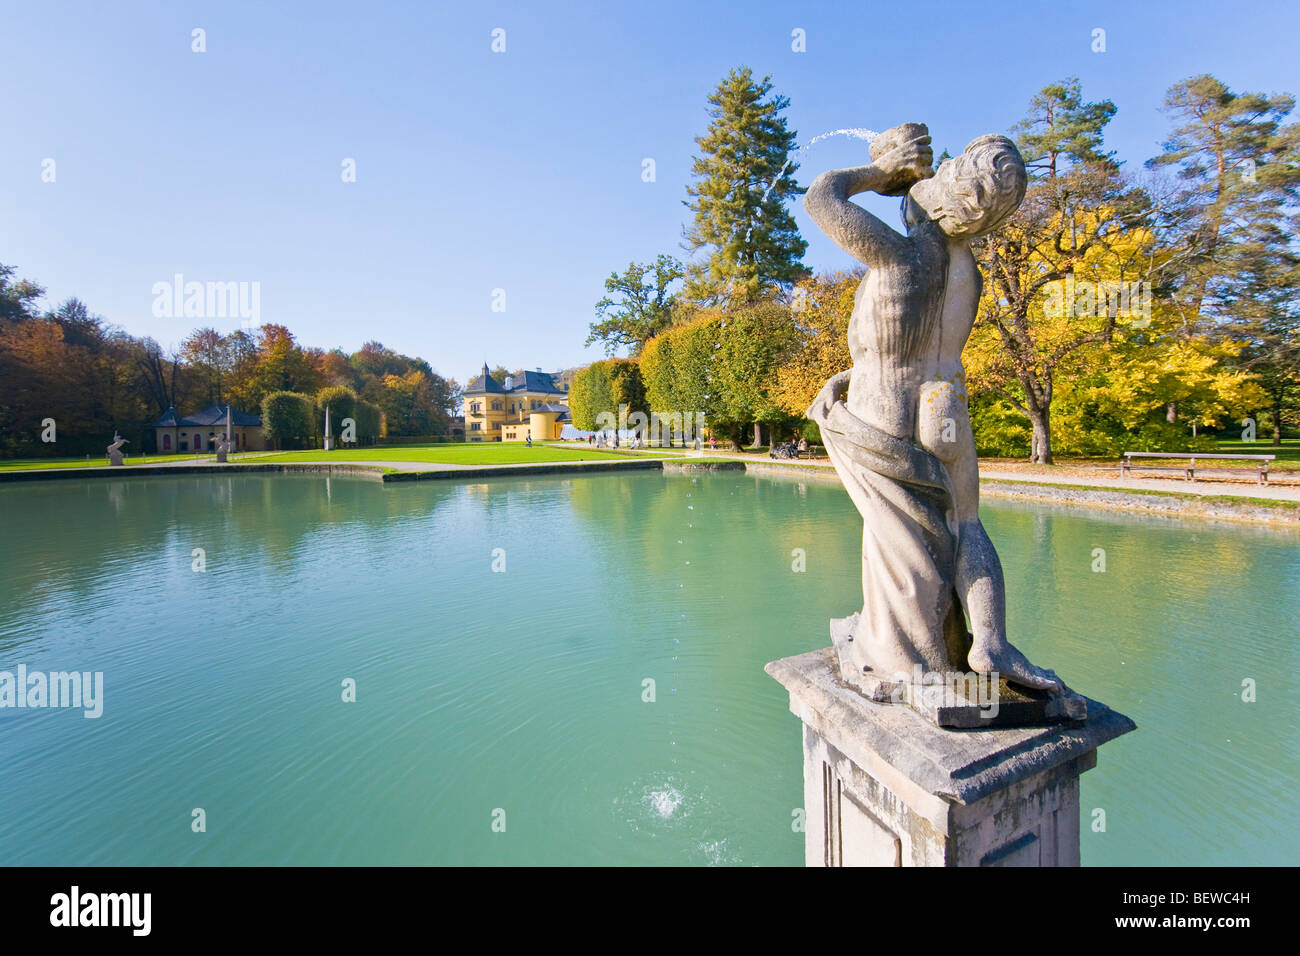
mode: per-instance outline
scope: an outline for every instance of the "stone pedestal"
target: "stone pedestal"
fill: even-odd
[[[807,866],[1077,866],[1079,862],[1079,775],[1096,765],[1098,746],[1136,728],[1132,720],[1086,697],[1087,718],[1078,725],[1011,729],[959,730],[937,727],[906,705],[872,702],[841,682],[833,647],[769,663],[766,670],[790,692],[790,709],[804,724],[804,787]]]

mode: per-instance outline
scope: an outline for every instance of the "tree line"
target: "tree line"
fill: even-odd
[[[1212,76],[1201,75],[1172,86],[1163,106],[1170,127],[1158,153],[1132,171],[1105,144],[1106,129],[1118,110],[1111,100],[1089,102],[1074,77],[1048,86],[1032,97],[1026,117],[1009,132],[1025,159],[1031,180],[1022,207],[1001,228],[973,245],[985,279],[977,323],[964,356],[972,420],[980,451],[1051,463],[1055,454],[1110,455],[1125,448],[1171,450],[1210,447],[1215,431],[1271,433],[1274,444],[1300,423],[1300,260],[1295,243],[1300,210],[1300,124],[1287,121],[1296,104],[1289,94],[1237,93]],[[803,427],[802,414],[826,379],[852,364],[845,339],[861,271],[812,277],[800,261],[805,245],[783,200],[801,194],[791,156],[797,138],[784,119],[787,99],[743,69],[732,71],[709,98],[711,124],[698,143],[684,247],[708,256],[687,264],[668,254],[609,275],[587,343],[602,342],[611,357],[623,351],[634,370],[598,362],[574,377],[574,424],[590,429],[596,415],[630,395],[640,395],[645,410],[697,410],[736,444]]]
[[[372,341],[353,353],[301,345],[287,327],[275,324],[224,332],[209,328],[195,329],[174,348],[166,349],[150,337],[134,337],[95,314],[74,297],[47,311],[38,307],[46,291],[31,280],[16,278],[16,267],[0,264],[0,457],[100,455],[115,431],[130,440],[133,450],[155,451],[153,424],[170,406],[183,416],[213,405],[228,405],[262,417],[269,439],[285,447],[311,443],[322,437],[324,404],[330,404],[332,429],[337,434],[342,418],[353,417],[360,440],[373,440],[381,436],[447,435],[461,392],[456,380],[443,378],[423,359],[405,356]],[[42,421],[55,421],[57,441],[42,442]]]

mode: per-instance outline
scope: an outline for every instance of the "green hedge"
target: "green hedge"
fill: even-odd
[[[262,430],[269,442],[273,443],[276,449],[300,447],[308,443],[319,430],[314,421],[315,404],[310,396],[288,391],[279,391],[268,394],[263,400],[261,411],[263,424]]]

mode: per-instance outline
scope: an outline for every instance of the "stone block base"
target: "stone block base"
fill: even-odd
[[[804,780],[807,866],[1075,866],[1079,864],[1079,774],[1095,766],[1098,746],[1136,728],[1132,720],[1086,697],[1087,718],[1076,725],[1009,729],[955,730],[938,727],[906,705],[870,701],[842,681],[833,647],[769,663],[766,670],[790,691],[790,709],[804,724]]]

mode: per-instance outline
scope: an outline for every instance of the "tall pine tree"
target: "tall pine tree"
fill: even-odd
[[[794,180],[797,164],[788,160],[796,145],[796,132],[788,128],[783,112],[790,104],[786,97],[773,93],[770,75],[756,82],[749,67],[731,71],[709,98],[711,122],[705,135],[695,139],[700,151],[693,161],[694,183],[688,187],[689,200],[684,203],[694,214],[693,223],[684,231],[685,247],[693,253],[707,247],[710,251],[706,262],[691,264],[685,295],[696,302],[727,306],[750,304],[810,275],[801,259],[807,247],[784,201],[805,191]]]
[[[1091,103],[1083,101],[1079,79],[1073,77],[1045,87],[1031,98],[1029,115],[1012,129],[1017,135],[1017,144],[1030,168],[1039,170],[1041,175],[1052,179],[1065,170],[1059,167],[1063,160],[1109,170],[1117,168],[1113,151],[1103,151],[1103,131],[1116,112],[1116,106],[1110,101]]]
[[[1300,125],[1283,122],[1295,107],[1293,96],[1234,92],[1214,76],[1200,75],[1176,84],[1166,95],[1165,110],[1176,124],[1160,154],[1147,165],[1175,171],[1175,186],[1162,218],[1180,252],[1181,276],[1175,293],[1187,332],[1200,331],[1245,339],[1248,344],[1241,354],[1242,366],[1256,374],[1271,397],[1274,444],[1280,444],[1282,419],[1300,395],[1300,261],[1294,239],[1300,228]]]

